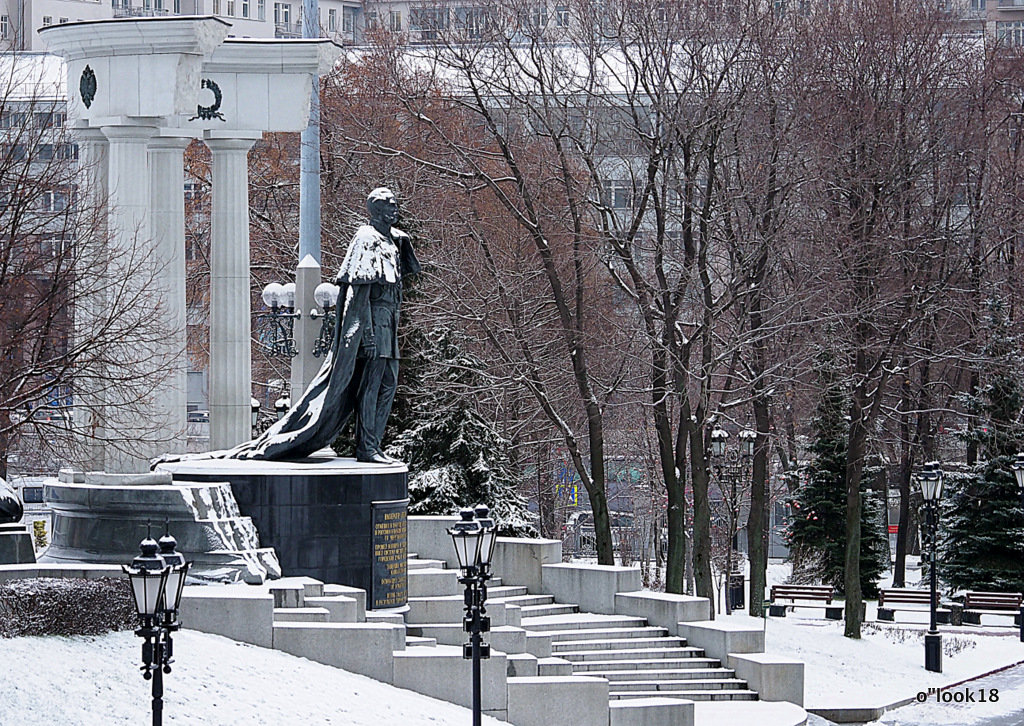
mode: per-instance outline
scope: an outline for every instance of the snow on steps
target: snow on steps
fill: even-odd
[[[668,702],[690,701],[695,703],[695,725],[735,722],[722,716],[725,712],[745,715],[734,723],[749,721],[765,726],[797,726],[806,722],[804,710],[791,704],[758,702],[758,695],[732,669],[724,668],[719,660],[705,656],[703,649],[687,645],[685,638],[670,636],[666,628],[650,626],[645,618],[581,613],[576,605],[556,602],[551,595],[529,594],[527,588],[493,581],[488,586],[488,605],[517,606],[522,614],[520,624],[529,641],[543,640],[550,643],[550,656],[537,656],[538,676],[578,675],[605,678],[609,683],[610,708],[650,703],[651,707]],[[451,588],[425,574],[416,587],[417,610],[454,600]],[[439,636],[439,642],[462,642],[465,637],[461,623],[408,623],[407,628],[412,635]],[[446,569],[416,564],[410,562],[410,573]],[[501,630],[517,630],[500,626]]]

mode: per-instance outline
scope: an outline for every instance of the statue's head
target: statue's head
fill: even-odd
[[[0,477],[0,524],[9,524],[19,522],[23,514],[23,506],[13,487],[7,484],[5,480]]]
[[[367,201],[367,208],[372,221],[377,222],[381,222],[391,225],[397,222],[399,218],[399,211],[398,204],[394,195],[391,190],[385,187],[380,187],[373,190],[369,195]]]

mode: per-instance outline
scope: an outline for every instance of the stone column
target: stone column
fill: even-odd
[[[211,232],[210,257],[210,445],[213,450],[232,447],[251,438],[251,336],[249,262],[249,218],[247,153],[261,133],[232,132],[235,136],[222,138],[209,131],[205,140],[212,153]]]
[[[166,377],[155,404],[163,409],[164,430],[160,438],[166,441],[167,452],[184,452],[186,447],[187,367],[185,261],[184,188],[183,153],[191,141],[191,136],[182,136],[168,130],[162,130],[149,143],[151,225],[154,254],[163,271],[153,285],[157,291],[159,327],[167,331],[166,337],[159,343],[166,362]]]
[[[297,402],[319,369],[322,361],[313,356],[313,348],[319,334],[322,319],[313,319],[310,314],[316,307],[314,295],[316,288],[321,283],[321,268],[312,255],[306,255],[299,264],[296,270],[296,310],[301,312],[302,316],[294,321],[294,336],[297,354],[292,360],[291,371],[291,402]]]
[[[163,428],[162,407],[155,407],[154,395],[161,384],[157,377],[162,368],[154,344],[161,331],[152,331],[144,324],[153,281],[159,274],[150,248],[148,207],[150,202],[147,144],[157,128],[140,124],[101,127],[108,141],[108,180],[109,278],[112,285],[107,294],[107,305],[118,311],[118,331],[109,344],[122,349],[111,356],[107,371],[105,471],[112,473],[135,473],[148,471],[148,460],[160,452],[153,441]]]
[[[79,217],[78,240],[79,261],[74,280],[74,303],[73,344],[77,347],[88,346],[94,342],[108,306],[106,297],[108,272],[106,264],[107,228],[108,151],[106,137],[99,128],[79,126],[72,133],[79,146]],[[105,368],[96,361],[79,366],[74,379],[74,425],[77,433],[72,464],[84,470],[100,470],[105,466],[103,442],[105,438],[104,416]]]

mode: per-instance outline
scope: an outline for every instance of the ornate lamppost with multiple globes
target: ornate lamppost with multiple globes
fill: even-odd
[[[1019,452],[1012,463],[1020,500],[1020,506],[1023,514],[1024,512],[1024,452]],[[1019,635],[1021,642],[1024,642],[1024,604],[1019,609],[1018,617]]]
[[[177,618],[181,595],[190,564],[176,549],[176,540],[167,533],[158,542],[147,536],[140,544],[141,554],[123,569],[129,578],[139,624],[135,634],[145,639],[142,645],[143,677],[152,681],[152,726],[161,726],[163,706],[163,674],[170,673],[173,650],[171,633],[180,629]]]
[[[925,667],[927,671],[942,673],[942,663],[941,635],[937,629],[937,539],[938,509],[943,487],[943,473],[939,462],[928,462],[917,474],[917,479],[924,500],[929,542],[930,612],[930,625],[925,637]]]
[[[486,506],[479,505],[473,509],[463,509],[460,513],[461,519],[448,531],[453,540],[461,573],[459,582],[465,586],[465,607],[464,628],[470,635],[470,643],[464,645],[463,658],[472,659],[472,696],[473,726],[480,726],[482,717],[481,698],[481,659],[489,658],[490,646],[482,641],[482,633],[490,631],[490,618],[486,614],[485,603],[487,595],[486,582],[491,578],[490,567],[497,530]]]
[[[741,572],[734,572],[738,563],[736,552],[739,513],[739,504],[737,486],[747,470],[747,466],[753,457],[756,433],[746,429],[739,431],[739,450],[729,449],[727,445],[730,433],[716,424],[710,433],[711,447],[711,458],[715,465],[716,475],[723,500],[727,499],[724,483],[731,485],[727,503],[729,522],[729,542],[726,554],[726,615],[743,606],[744,579]]]

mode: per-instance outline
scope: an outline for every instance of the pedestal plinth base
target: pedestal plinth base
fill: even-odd
[[[925,669],[931,672],[942,673],[942,659],[941,634],[930,632],[925,634]]]
[[[157,469],[170,472],[176,481],[229,481],[242,514],[251,518],[257,529],[261,546],[275,548],[285,576],[309,576],[328,583],[357,587],[367,591],[367,609],[399,608],[407,603],[407,469],[403,464],[379,465],[358,463],[354,459],[323,455],[295,461],[223,460],[196,460],[161,464]]]
[[[16,524],[5,524],[0,526],[0,565],[15,564],[34,564],[36,560],[31,536],[24,525]]]
[[[240,516],[229,485],[224,482],[192,482],[174,483],[168,473],[116,474],[62,470],[58,478],[45,480],[43,488],[44,500],[53,513],[52,542],[42,558],[42,562],[109,564],[127,564],[139,554],[139,541],[148,535],[158,538],[163,534],[165,525],[178,541],[178,551],[193,563],[189,578],[216,581],[243,581],[257,583],[280,576],[280,569],[274,550],[260,549],[256,529],[248,518]]]

